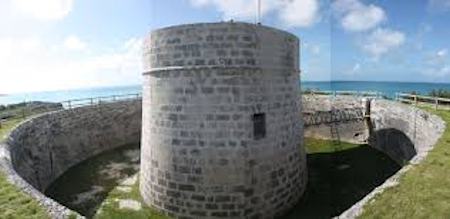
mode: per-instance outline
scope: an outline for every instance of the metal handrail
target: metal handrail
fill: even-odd
[[[131,94],[116,95],[106,96],[101,96],[97,97],[85,98],[73,99],[59,102],[63,105],[64,109],[71,109],[79,107],[88,106],[93,106],[108,102],[108,103],[117,101],[122,100],[128,100],[139,99],[143,96],[142,95],[141,93],[135,93]]]
[[[332,91],[322,90],[306,90],[301,92],[304,94],[323,95],[343,96],[357,96],[372,97],[381,98],[383,97],[383,93],[382,92],[372,91]]]

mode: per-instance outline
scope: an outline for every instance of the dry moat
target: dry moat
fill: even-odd
[[[10,168],[8,173],[16,185],[38,200],[40,204],[46,207],[53,218],[64,218],[76,212],[89,217],[104,218],[164,218],[141,200],[139,178],[140,157],[139,144],[141,129],[141,104],[139,100],[113,102],[91,107],[83,107],[46,114],[33,118],[14,129],[5,142],[3,161],[6,168]],[[436,139],[441,135],[444,125],[440,119],[423,111],[385,100],[372,100],[371,123],[372,130],[367,128],[367,123],[363,120],[350,121],[337,125],[342,141],[338,151],[331,141],[316,140],[320,138],[330,139],[330,129],[328,125],[308,126],[305,131],[304,145],[307,153],[306,166],[308,173],[305,194],[287,214],[283,214],[283,218],[297,218],[302,217],[325,218],[350,213],[355,215],[363,202],[385,185],[392,184],[392,179],[402,173],[401,165],[420,161],[432,147]],[[326,112],[331,98],[323,96],[306,96],[303,102],[305,112]],[[334,106],[344,109],[352,108],[357,109],[362,103],[359,98],[349,97],[334,97]],[[216,207],[220,210],[224,207],[223,203],[216,202],[207,207]],[[244,152],[250,150],[239,144],[236,148]],[[185,151],[189,154],[196,151],[195,147]],[[270,172],[270,174],[283,175],[277,172]],[[192,202],[200,206],[202,202]],[[225,205],[231,208],[237,205]],[[283,191],[275,191],[277,195]],[[256,193],[263,197],[264,193]],[[224,149],[219,147],[218,152]],[[344,142],[356,142],[351,144]],[[265,183],[277,183],[272,181]]]
[[[292,211],[282,217],[287,219],[306,218],[329,218],[340,214],[362,198],[400,169],[399,165],[384,154],[366,145],[359,145],[343,143],[343,151],[335,152],[329,141],[308,138],[306,141],[308,175],[308,185],[305,195]],[[108,209],[102,208],[102,203],[127,201],[126,199],[120,200],[109,195],[111,191],[127,194],[132,192],[132,188],[139,182],[136,178],[139,170],[139,145],[128,145],[103,153],[87,160],[71,168],[47,188],[46,194],[62,204],[88,217],[105,218],[105,214],[109,214]],[[145,209],[133,209],[124,207],[125,216],[127,211],[145,211]]]
[[[142,40],[143,79],[142,94],[132,94],[133,98],[105,100],[91,98],[88,105],[68,103],[67,108],[32,117],[19,125],[5,139],[5,144],[0,151],[0,164],[10,181],[44,206],[52,219],[72,218],[83,215],[89,218],[151,218],[210,219],[231,218],[235,219],[310,218],[355,218],[361,214],[363,206],[388,187],[398,183],[399,176],[424,159],[444,132],[446,122],[426,111],[372,95],[350,94],[343,92],[302,94],[300,86],[300,40],[293,34],[266,26],[237,22],[222,22],[180,25],[155,30]]]

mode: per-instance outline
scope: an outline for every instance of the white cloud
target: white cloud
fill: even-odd
[[[321,51],[321,49],[319,45],[314,45],[310,46],[311,53],[315,55],[319,55]]]
[[[422,72],[423,75],[428,77],[434,80],[438,80],[447,79],[450,75],[450,65],[446,65],[437,67],[436,66],[430,67],[425,68]]]
[[[445,76],[450,75],[450,66],[445,66],[441,68],[438,70],[438,75],[441,76]]]
[[[275,13],[280,21],[285,25],[291,27],[307,27],[313,25],[320,19],[319,12],[319,0],[261,0],[261,12],[262,16],[266,15],[270,13]],[[256,18],[257,14],[257,0],[189,0],[196,7],[214,6],[221,14],[224,20],[236,19],[251,20]]]
[[[445,64],[447,59],[448,55],[449,52],[447,48],[443,48],[439,50],[429,54],[427,58],[427,63],[431,65],[438,65]]]
[[[332,5],[333,9],[340,21],[340,23],[343,29],[350,32],[357,32],[366,31],[374,28],[387,19],[386,14],[383,9],[379,7],[372,4],[367,6],[357,0],[335,0]]]
[[[438,79],[447,79],[450,75],[450,67],[448,59],[449,55],[449,52],[447,48],[443,48],[441,49],[428,54],[431,54],[427,57],[428,59],[426,63],[428,65],[425,67],[424,74],[437,80]]]
[[[315,23],[319,20],[319,4],[317,0],[291,0],[293,1],[288,1],[280,8],[278,12],[278,17],[279,15],[281,21],[288,26],[296,27],[294,26],[302,27],[306,27],[311,25]]]
[[[52,90],[99,86],[110,86],[132,84],[140,83],[141,79],[140,52],[141,40],[137,38],[131,38],[118,45],[114,46],[113,51],[105,52],[110,48],[97,48],[101,52],[85,54],[82,56],[74,56],[73,52],[65,47],[63,42],[58,45],[46,45],[44,41],[36,37],[31,38],[11,39],[12,38],[0,39],[0,75],[2,79],[2,83],[0,87],[0,93],[26,92],[33,91]],[[59,49],[50,49],[56,47]]]
[[[22,14],[27,17],[40,20],[56,20],[61,19],[65,17],[69,14],[72,9],[73,5],[73,0],[37,0],[39,1],[33,0],[11,0],[11,6],[13,11],[18,12]]]
[[[359,72],[361,68],[361,65],[358,63],[356,63],[352,68],[352,72]]]
[[[446,57],[448,54],[448,49],[444,48],[444,49],[439,50],[436,54],[438,57]]]
[[[84,42],[76,36],[72,35],[72,36],[67,37],[65,41],[64,42],[65,47],[70,50],[78,51],[87,50],[88,48],[88,44]]]
[[[428,9],[434,12],[442,12],[449,11],[450,9],[450,0],[429,0],[428,5]]]
[[[374,59],[374,60],[378,60],[381,56],[402,45],[405,41],[405,36],[402,32],[394,30],[388,29],[379,28],[374,31],[366,38],[365,42],[362,46],[363,50],[370,54]]]

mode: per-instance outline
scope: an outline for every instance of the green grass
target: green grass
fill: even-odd
[[[132,191],[128,193],[117,191],[119,190],[114,190],[110,193],[105,201],[106,201],[102,207],[100,212],[97,213],[94,217],[94,219],[127,219],[125,218],[134,219],[170,219],[170,218],[158,212],[152,208],[142,204],[142,210],[136,211],[119,209],[118,202],[113,201],[116,199],[130,199],[139,201],[143,204],[140,194],[139,189],[138,182],[132,187]]]
[[[305,138],[309,176],[308,177],[308,187],[306,193],[300,202],[296,205],[294,209],[279,219],[318,218],[330,218],[341,213],[353,204],[358,201],[386,179],[397,171],[400,167],[393,161],[380,152],[366,145],[359,145],[347,143],[342,143],[342,150],[335,153],[335,149],[330,141],[309,138]],[[159,213],[152,208],[145,205],[142,201],[139,193],[138,182],[133,187],[132,192],[126,193],[115,189],[110,192],[105,200],[104,204],[94,217],[96,219],[107,219],[111,218],[116,219],[164,219],[169,218]],[[119,209],[117,199],[129,199],[136,200],[142,203],[142,209],[138,211],[124,210]],[[340,162],[335,162],[337,157]],[[345,169],[339,169],[342,165]]]
[[[17,219],[21,218],[26,219],[42,219],[49,218],[44,208],[38,204],[35,200],[31,198],[25,193],[8,182],[3,174],[0,174],[0,218],[5,219]]]
[[[26,119],[20,118],[16,119],[9,120],[1,124],[0,133],[0,145],[5,140],[4,137],[16,126],[25,120]]]
[[[306,137],[304,140],[305,142],[305,149],[307,153],[307,154],[324,153],[329,153],[334,152],[335,149],[331,143],[331,141],[319,139],[309,138]],[[361,145],[342,142],[341,143],[342,150],[345,150],[355,148],[360,146]]]
[[[42,219],[49,218],[46,212],[44,207],[40,206],[35,200],[13,185],[8,182],[4,174],[0,171],[0,219]],[[0,131],[0,143],[9,132],[17,125],[25,119],[14,119],[2,124]]]
[[[139,161],[125,155],[126,152],[139,151],[139,144],[129,144],[113,150],[110,150],[85,160],[70,168],[66,171],[46,189],[45,194],[62,204],[79,213],[89,218],[94,215],[104,199],[107,198],[111,191],[117,187],[121,181],[136,174],[138,170],[135,168],[139,166]],[[102,190],[89,195],[89,197],[80,203],[73,202],[79,195],[88,191],[92,191],[93,185],[102,187]],[[107,172],[112,174],[105,174]],[[114,166],[120,168],[114,168]]]
[[[420,164],[414,166],[400,178],[399,185],[387,189],[382,193],[376,196],[368,205],[364,206],[363,213],[360,218],[388,218],[392,219],[401,218],[450,218],[450,128],[450,111],[439,111],[428,109],[428,111],[441,117],[447,123],[447,127],[442,137],[439,139],[434,148]]]
[[[383,155],[370,147],[345,143],[341,144],[343,151],[336,153],[330,141],[309,138],[305,138],[306,150],[308,154],[309,181],[307,192],[298,205],[282,219],[307,218],[329,218],[342,212],[364,196],[398,170],[397,166]],[[377,195],[365,208],[360,218],[450,218],[450,129],[446,129],[445,133],[422,163],[415,166],[400,178],[400,185],[386,189],[384,193]],[[0,218],[49,218],[44,209],[36,201],[14,186],[7,182],[4,175],[0,174]],[[118,203],[113,199],[132,199],[141,201],[137,182],[130,193],[121,192],[114,189],[109,193],[101,212],[95,215],[95,219],[118,219],[126,218],[169,219],[143,203],[141,211],[122,210],[118,208]],[[0,139],[22,120],[18,119],[4,124],[0,130]],[[429,110],[433,113],[440,116],[450,125],[450,112]],[[337,157],[344,162],[338,165],[348,165],[347,169],[337,170],[333,161]]]

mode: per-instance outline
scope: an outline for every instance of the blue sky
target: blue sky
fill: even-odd
[[[238,21],[255,22],[256,12],[256,0],[95,0],[42,0],[38,1],[20,0],[0,0],[0,93],[23,92],[77,88],[82,87],[128,85],[141,83],[141,70],[140,47],[142,37],[152,29],[184,23],[226,21],[232,19]],[[357,80],[450,82],[450,0],[262,0],[263,24],[294,32],[301,40],[301,58],[302,80]]]

